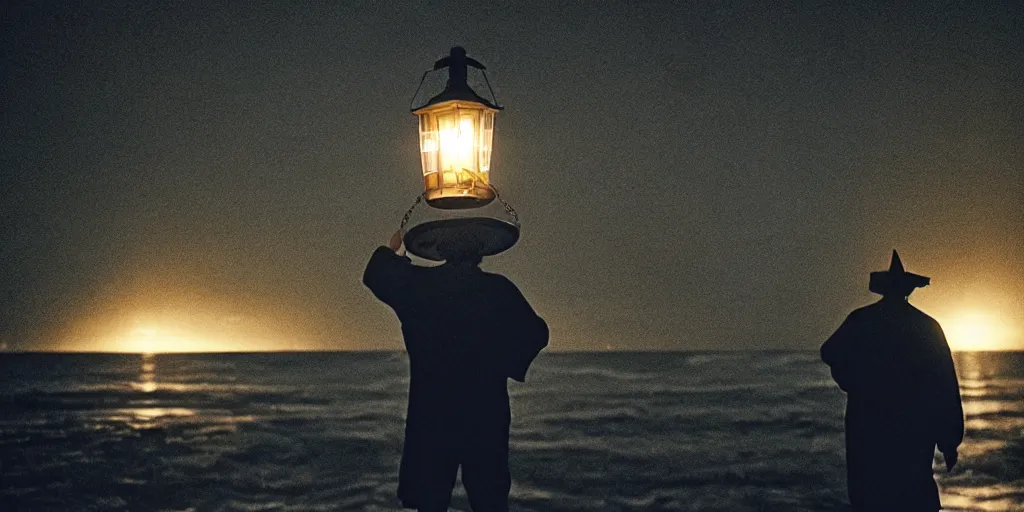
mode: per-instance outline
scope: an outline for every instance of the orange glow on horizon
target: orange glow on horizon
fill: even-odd
[[[956,351],[1015,350],[1021,349],[1019,338],[1021,334],[1004,318],[991,312],[975,309],[967,309],[947,316],[941,323],[951,350]]]
[[[183,312],[155,315],[136,315],[134,321],[122,318],[85,327],[65,337],[61,350],[148,354],[177,353],[246,352],[308,350],[312,347],[263,324],[239,320],[233,317],[223,318],[208,315],[204,316],[191,315]]]
[[[1014,286],[1014,281],[1005,277],[1011,273],[996,264],[989,264],[985,275],[978,277],[976,267],[966,268],[962,265],[948,263],[944,265],[936,265],[932,285],[916,291],[910,298],[911,303],[921,308],[939,322],[946,336],[950,349],[954,351],[1024,351],[1024,298]]]
[[[254,352],[311,350],[322,348],[323,341],[344,339],[341,333],[331,330],[322,316],[316,316],[308,305],[291,303],[278,297],[246,296],[218,293],[207,289],[204,283],[191,281],[192,275],[169,272],[127,276],[122,282],[110,283],[96,292],[96,297],[89,303],[88,314],[75,315],[51,332],[43,333],[31,343],[45,350],[74,352],[148,353]]]
[[[113,351],[144,354],[194,352],[211,352],[232,351],[234,344],[221,341],[215,341],[172,332],[167,329],[151,325],[145,325],[135,329],[115,340]]]

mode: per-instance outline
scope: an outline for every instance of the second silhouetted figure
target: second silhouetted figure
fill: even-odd
[[[481,257],[467,244],[439,249],[447,262],[437,267],[414,266],[409,259],[396,253],[401,245],[401,233],[394,234],[387,247],[380,247],[373,253],[362,280],[375,296],[392,308],[400,320],[408,354],[411,376],[403,455],[400,468],[398,493],[404,507],[433,512],[447,510],[457,471],[461,464],[463,481],[474,512],[507,511],[510,480],[508,463],[510,414],[507,378],[523,381],[530,363],[549,341],[546,323],[536,314],[515,285],[505,277],[480,270]]]
[[[964,434],[963,414],[958,384],[950,351],[941,328],[935,320],[909,304],[907,298],[915,288],[929,285],[930,278],[906,272],[897,254],[894,250],[889,270],[871,273],[869,289],[883,296],[880,301],[854,311],[821,347],[822,360],[831,367],[832,377],[847,394],[846,429],[846,452],[849,494],[852,505],[858,510],[877,512],[892,511],[934,512],[941,508],[932,469],[935,446],[942,452],[949,471],[956,464],[958,447]]]

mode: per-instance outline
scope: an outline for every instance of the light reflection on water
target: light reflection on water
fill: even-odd
[[[111,421],[121,421],[126,423],[136,429],[153,428],[161,425],[154,423],[154,421],[166,418],[177,418],[195,416],[197,411],[185,408],[169,408],[151,407],[149,408],[119,409],[105,419]]]
[[[405,359],[388,354],[164,355],[133,356],[25,356],[16,365],[0,360],[0,375],[19,375],[0,381],[0,403],[20,404],[16,414],[0,414],[0,463],[5,473],[0,500],[18,500],[25,510],[67,509],[86,510],[119,500],[132,510],[185,510],[266,509],[274,504],[301,510],[393,510],[408,380]],[[526,385],[513,384],[513,509],[526,511],[591,510],[745,510],[845,511],[845,466],[843,458],[843,398],[815,354],[701,354],[545,355],[531,371]],[[969,428],[958,467],[951,475],[938,463],[936,472],[946,510],[1009,511],[1024,504],[1024,480],[1020,476],[1024,422],[1024,375],[995,356],[956,354]],[[468,510],[464,495],[456,491],[456,510]],[[46,506],[55,495],[68,502]],[[67,474],[92,476],[68,480]]]
[[[976,493],[976,491],[969,491],[962,495],[955,495],[943,494],[942,497],[943,512],[1001,512],[1018,511],[1022,509],[1016,508],[1015,501],[1010,498],[1003,498],[991,496],[986,496],[985,493]]]
[[[163,428],[176,424],[210,424],[221,432],[225,428],[233,431],[236,424],[256,421],[253,415],[235,415],[230,410],[206,408],[202,409],[174,406],[173,394],[219,393],[258,392],[280,391],[280,387],[268,386],[249,386],[232,384],[194,383],[181,383],[159,382],[158,377],[157,355],[143,352],[140,356],[139,369],[137,379],[128,383],[130,390],[141,393],[148,398],[131,398],[128,403],[137,407],[119,408],[98,411],[100,415],[88,414],[84,415],[92,421],[114,422],[124,424],[135,430],[146,430]],[[84,386],[82,390],[95,391],[114,391],[122,388],[116,385]],[[154,398],[157,391],[161,392],[160,398]]]
[[[960,352],[954,354],[961,389],[966,429],[964,442],[960,448],[960,462],[951,475],[940,469],[937,474],[943,486],[942,501],[945,510],[998,511],[1023,510],[1024,506],[1019,468],[1023,462],[1021,458],[1024,444],[1024,375],[1021,353]],[[1005,482],[992,474],[1004,474]]]
[[[139,377],[139,381],[132,384],[132,388],[146,393],[150,393],[155,391],[159,388],[156,382],[156,360],[153,354],[146,353],[141,355],[141,365]]]

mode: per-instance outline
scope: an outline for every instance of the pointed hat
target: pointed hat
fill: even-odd
[[[893,250],[892,257],[889,269],[885,271],[878,271],[870,273],[869,290],[874,293],[885,295],[895,292],[911,291],[915,288],[923,287],[930,284],[930,277],[920,275],[912,273],[906,272],[897,251]]]

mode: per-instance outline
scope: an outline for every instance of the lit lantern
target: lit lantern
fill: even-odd
[[[422,106],[413,109],[419,120],[420,149],[426,201],[431,206],[443,209],[465,209],[483,206],[494,200],[495,194],[489,183],[495,114],[503,108],[479,96],[467,83],[467,65],[483,70],[484,66],[476,60],[467,57],[464,48],[453,47],[449,56],[436,61],[433,70],[448,68],[449,76],[445,89]]]
[[[464,48],[453,47],[449,56],[436,61],[433,71],[448,67],[449,77],[445,89],[421,106],[411,109],[419,118],[421,160],[425,191],[405,214],[400,229],[404,228],[417,204],[424,198],[431,207],[447,210],[465,210],[485,206],[497,198],[511,218],[511,222],[485,216],[446,218],[419,223],[405,233],[403,240],[409,253],[429,260],[442,261],[454,255],[478,254],[483,257],[498,254],[516,245],[520,235],[519,219],[514,209],[502,199],[490,182],[490,169],[495,115],[502,107],[479,96],[467,83],[467,67],[472,66],[482,71],[486,68],[477,61],[467,57]]]

